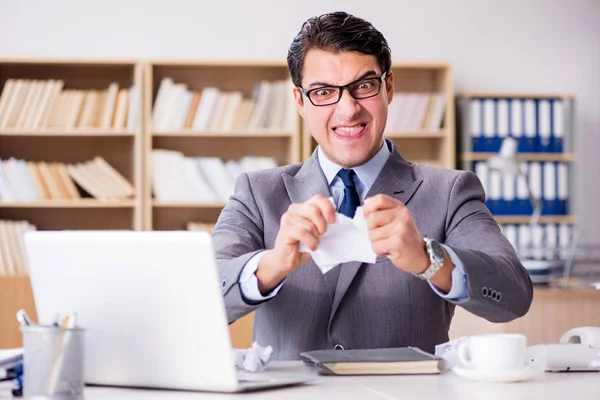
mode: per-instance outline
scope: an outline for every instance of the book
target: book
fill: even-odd
[[[440,357],[435,356],[416,347],[403,347],[399,348],[362,349],[340,350],[317,350],[300,353],[301,358],[305,363],[318,369],[320,374],[329,375],[384,375],[407,374],[440,374],[444,369],[444,360]]]

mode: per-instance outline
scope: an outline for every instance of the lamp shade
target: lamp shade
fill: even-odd
[[[516,156],[517,150],[517,141],[513,138],[507,136],[502,143],[499,154],[494,156],[489,159],[488,164],[490,168],[505,174],[513,174],[517,175],[521,174],[520,166]]]

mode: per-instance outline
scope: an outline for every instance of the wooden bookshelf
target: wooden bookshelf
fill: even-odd
[[[576,217],[572,215],[560,216],[561,215],[552,216],[548,215],[540,216],[539,223],[542,224],[571,224],[571,225],[576,223]],[[495,217],[496,221],[500,224],[530,224],[531,216],[516,215],[512,216],[508,215],[496,215]]]
[[[143,179],[143,139],[141,121],[141,96],[124,99],[120,110],[128,115],[133,111],[137,117],[128,122],[124,114],[117,118],[117,99],[111,115],[98,104],[110,104],[99,99],[88,115],[87,123],[83,123],[84,108],[88,93],[100,93],[108,89],[110,85],[130,94],[129,88],[142,89],[142,66],[135,60],[59,60],[12,58],[0,60],[0,93],[12,93],[4,98],[14,101],[8,118],[0,96],[0,159],[5,160],[12,158],[38,163],[43,162],[65,165],[89,162],[98,156],[102,158],[133,186],[134,194],[126,198],[94,198],[82,187],[76,187],[81,198],[47,198],[30,201],[0,199],[0,220],[27,221],[39,230],[94,230],[98,229],[141,230],[143,226],[142,189]],[[18,275],[0,275],[0,348],[21,346],[21,336],[16,323],[15,312],[24,307],[35,320],[36,312],[28,277],[25,270]],[[49,82],[62,82],[61,87],[56,89],[57,97],[67,92],[76,93],[84,99],[76,103],[73,96],[61,103],[50,95]],[[56,119],[50,122],[52,106],[64,113],[62,122],[72,121],[63,125]],[[12,95],[17,81],[22,85],[22,97]],[[100,120],[100,115],[106,115],[108,126]],[[47,89],[48,101],[44,102]]]
[[[16,318],[16,314],[19,309],[25,309],[30,317],[37,322],[37,314],[29,278],[30,277],[22,275],[23,276],[6,276],[0,277],[0,349],[22,347],[22,335]]]
[[[136,200],[107,200],[89,199],[86,198],[82,199],[64,199],[42,200],[31,202],[0,202],[0,208],[21,208],[25,209],[30,208],[132,208],[136,206]]]
[[[520,161],[541,161],[572,162],[576,161],[576,154],[568,152],[570,153],[521,153],[517,154],[517,159]],[[461,161],[469,162],[476,161],[484,161],[489,159],[497,153],[481,152],[464,152],[466,153],[461,153],[459,157]]]
[[[153,133],[153,137],[178,137],[185,138],[183,137],[198,138],[236,139],[251,138],[288,138],[296,136],[294,132],[290,132],[266,131],[262,130],[258,131],[238,131],[218,132],[214,131],[212,132],[188,130],[183,130],[179,131],[156,131]]]
[[[152,175],[152,151],[158,149],[178,151],[186,157],[219,157],[224,162],[251,155],[261,157],[273,157],[280,166],[300,161],[300,119],[295,110],[292,123],[285,127],[254,127],[250,129],[224,129],[223,125],[197,126],[186,127],[165,125],[155,116],[160,89],[164,78],[170,78],[176,84],[185,85],[185,91],[201,93],[200,104],[196,107],[201,108],[206,88],[217,88],[221,95],[228,93],[237,92],[245,99],[251,99],[256,92],[257,85],[264,81],[272,83],[288,79],[289,75],[286,63],[277,61],[254,62],[181,60],[183,61],[151,61],[145,66],[144,81],[144,97],[143,112],[145,124],[145,135],[144,152],[145,156],[144,225],[146,229],[163,230],[185,229],[187,222],[215,223],[224,204],[224,200],[201,203],[192,201],[165,201],[154,198]],[[285,94],[292,97],[291,87]],[[216,115],[213,109],[212,118]]]
[[[517,161],[529,163],[565,163],[568,167],[568,189],[569,203],[567,215],[542,215],[539,224],[566,224],[573,225],[576,221],[574,205],[576,200],[573,198],[576,173],[577,154],[575,152],[574,109],[575,95],[567,93],[507,93],[487,92],[457,93],[457,115],[458,145],[458,162],[461,169],[474,170],[476,163],[486,161],[499,153],[484,151],[473,151],[472,146],[474,140],[471,135],[469,102],[474,99],[511,101],[513,99],[517,99],[534,101],[541,100],[547,101],[558,100],[562,102],[563,112],[563,150],[559,152],[516,152]],[[497,215],[496,219],[501,224],[527,224],[530,220],[530,215]],[[536,104],[535,117],[535,134],[539,134],[540,126],[538,111]],[[509,119],[506,123],[506,135],[511,135],[513,121]],[[495,105],[493,118],[497,117],[497,110]],[[524,122],[522,136],[526,136]],[[482,125],[484,116],[482,114],[481,119]],[[495,133],[499,130],[496,124]],[[551,129],[550,125],[547,129]],[[483,132],[479,133],[483,136]]]
[[[0,203],[0,219],[24,218],[40,229],[69,229],[84,225],[93,228],[96,220],[101,220],[100,226],[117,229],[142,229],[142,160],[143,140],[141,124],[141,98],[136,108],[138,122],[132,129],[104,127],[64,127],[48,126],[42,127],[0,126],[0,158],[7,159],[12,157],[29,161],[39,161],[68,163],[83,163],[100,155],[129,182],[134,186],[135,196],[130,199],[108,201],[87,197],[79,199],[54,199],[32,202]],[[94,91],[106,90],[112,82],[122,89],[128,89],[133,86],[142,89],[142,67],[136,61],[97,60],[0,59],[0,91],[11,80],[43,81],[60,80],[65,83],[61,90]],[[81,224],[80,218],[89,219],[89,223]],[[50,214],[45,209],[53,209]]]
[[[214,201],[206,203],[183,201],[162,201],[153,198],[152,165],[152,153],[154,149],[174,150],[182,153],[186,157],[219,157],[224,161],[235,160],[248,155],[273,157],[279,166],[300,161],[300,120],[295,108],[291,124],[283,129],[267,129],[254,127],[250,129],[223,129],[188,127],[177,125],[177,129],[154,126],[153,115],[161,83],[164,78],[171,78],[175,84],[185,84],[187,91],[201,93],[207,87],[218,88],[222,93],[239,92],[245,100],[252,98],[258,83],[262,81],[274,82],[288,79],[289,75],[285,61],[246,62],[224,61],[212,61],[204,62],[189,60],[181,61],[151,61],[146,65],[144,76],[144,97],[143,110],[145,130],[144,152],[145,156],[144,223],[145,229],[162,230],[186,229],[187,224],[191,222],[210,224],[216,222],[224,205],[224,201]],[[233,347],[246,348],[251,346],[251,333],[254,314],[250,314],[230,325],[230,333]],[[291,88],[285,95],[292,96]]]
[[[445,99],[445,107],[442,124],[439,128],[431,130],[421,129],[405,129],[398,131],[388,124],[384,136],[394,141],[403,156],[410,161],[445,168],[455,168],[455,152],[454,95],[452,71],[450,63],[434,61],[403,61],[393,63],[391,68],[394,74],[394,86],[395,96],[392,103],[399,101],[399,95],[410,93],[420,94],[441,93]],[[308,159],[316,147],[316,142],[304,123],[302,135],[302,158]]]
[[[184,202],[180,203],[176,202],[163,202],[154,200],[153,203],[153,207],[176,208],[193,208],[218,209],[222,209],[226,204],[221,202],[211,203],[194,203]]]
[[[575,98],[574,94],[548,93],[488,93],[478,92],[457,94],[457,107],[458,155],[460,168],[478,173],[486,192],[486,202],[503,232],[525,263],[532,257],[537,261],[548,258],[566,257],[577,237],[577,215],[574,194],[577,163],[574,122]],[[487,161],[498,154],[506,137],[513,137],[517,147],[516,159],[520,162],[523,175],[517,176],[491,170]],[[544,284],[562,271],[548,268],[543,273],[531,270],[530,275],[534,283]],[[542,204],[542,213],[536,226],[530,226],[533,209],[529,198],[531,192]],[[562,206],[552,209],[558,202]],[[504,215],[508,212],[515,215]]]
[[[34,129],[14,129],[6,128],[4,129],[0,129],[0,136],[29,136],[42,137],[46,136],[57,137],[105,137],[132,136],[136,136],[136,131],[125,130],[121,129],[113,129],[109,130],[103,129],[92,129],[88,128],[84,129],[64,129],[54,128]]]

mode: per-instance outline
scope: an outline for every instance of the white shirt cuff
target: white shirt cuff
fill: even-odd
[[[446,294],[441,291],[429,281],[430,287],[442,298],[459,302],[463,302],[468,300],[469,296],[467,280],[467,277],[464,271],[464,266],[456,253],[449,247],[445,245],[442,245],[449,255],[451,260],[455,267],[452,272],[452,286],[450,291]]]
[[[241,291],[245,298],[252,301],[263,301],[271,298],[277,295],[283,285],[283,282],[281,283],[266,296],[262,295],[258,287],[258,281],[255,273],[258,268],[259,261],[266,252],[266,250],[256,254],[247,262],[243,268],[239,279]]]

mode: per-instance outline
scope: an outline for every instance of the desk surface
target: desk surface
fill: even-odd
[[[600,391],[600,372],[570,373],[544,373],[529,381],[514,383],[486,383],[467,381],[448,371],[440,375],[400,376],[357,376],[351,377],[319,376],[310,368],[303,365],[299,362],[273,362],[267,370],[273,375],[293,373],[305,373],[314,377],[313,381],[299,386],[233,395],[159,390],[146,390],[94,387],[85,387],[85,400],[107,399],[117,400],[148,399],[152,400],[173,399],[177,400],[196,399],[225,399],[241,397],[248,398],[296,400],[294,399],[327,398],[333,397],[347,400],[360,399],[384,399],[388,400],[404,398],[434,399],[439,400],[464,399],[508,399],[512,400],[541,398],[545,400],[562,399],[588,399],[597,398]],[[7,391],[1,391],[0,398],[7,398]]]

